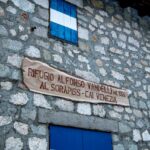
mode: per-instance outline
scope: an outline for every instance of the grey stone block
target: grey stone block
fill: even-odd
[[[8,77],[10,75],[10,71],[9,67],[6,66],[2,64],[0,64],[0,77]]]
[[[36,116],[36,110],[35,109],[31,110],[33,109],[27,109],[23,108],[21,112],[21,118],[25,120],[32,119],[30,120],[35,120]]]
[[[71,3],[81,8],[83,8],[83,0],[64,0]]]
[[[42,125],[37,126],[33,125],[31,125],[31,129],[34,134],[41,135],[46,135],[47,130],[46,126]]]
[[[6,48],[13,51],[19,51],[23,48],[23,44],[19,41],[8,39],[4,39],[3,38],[2,43],[3,48]]]
[[[0,25],[0,35],[7,36],[8,36],[8,34],[7,30],[4,26]]]
[[[44,9],[39,7],[38,9],[38,13],[40,17],[46,20],[50,19],[49,18],[49,15],[47,9]]]
[[[20,0],[13,0],[11,1],[15,4],[14,5],[18,7],[22,10],[24,10],[24,11],[33,13],[35,8],[35,5],[32,3],[26,0],[18,1]]]
[[[100,118],[96,117],[80,115],[72,113],[60,112],[56,112],[48,110],[43,109],[39,109],[38,112],[38,121],[41,123],[50,123],[58,125],[68,126],[81,128],[88,129],[104,131],[113,132],[118,132],[118,125],[117,121],[116,121],[105,119]]]

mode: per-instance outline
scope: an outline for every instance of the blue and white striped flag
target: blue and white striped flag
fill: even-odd
[[[77,10],[76,6],[73,5],[69,3],[64,1],[65,0],[51,0],[50,3],[50,35],[52,35],[53,36],[74,44],[76,44],[78,43],[78,39],[77,22]]]

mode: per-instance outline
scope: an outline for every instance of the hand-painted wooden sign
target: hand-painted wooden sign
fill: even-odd
[[[77,24],[77,10],[76,6],[73,5],[63,0],[51,0],[50,3],[50,35],[61,39],[71,43],[76,44],[78,43],[78,39]]]
[[[65,73],[51,67],[44,63],[37,61],[31,60],[27,58],[26,57],[23,61],[23,72],[24,82],[29,89],[36,92],[48,95],[56,96],[70,99],[70,100],[86,102],[95,103],[106,103],[122,105],[128,106],[129,104],[127,91],[116,88],[111,86],[89,82],[69,75]]]

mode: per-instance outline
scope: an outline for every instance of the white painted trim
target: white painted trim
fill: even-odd
[[[68,15],[65,14],[56,10],[52,9],[50,9],[50,21],[61,25],[77,31],[77,19]]]

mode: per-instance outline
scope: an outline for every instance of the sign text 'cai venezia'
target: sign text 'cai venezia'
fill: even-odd
[[[69,75],[65,73],[51,67],[41,62],[32,60],[25,58],[23,61],[23,70],[24,82],[29,89],[36,92],[48,95],[56,96],[70,99],[76,101],[83,101],[93,103],[106,103],[122,105],[128,106],[129,104],[127,91],[116,88],[111,86],[89,82]]]

